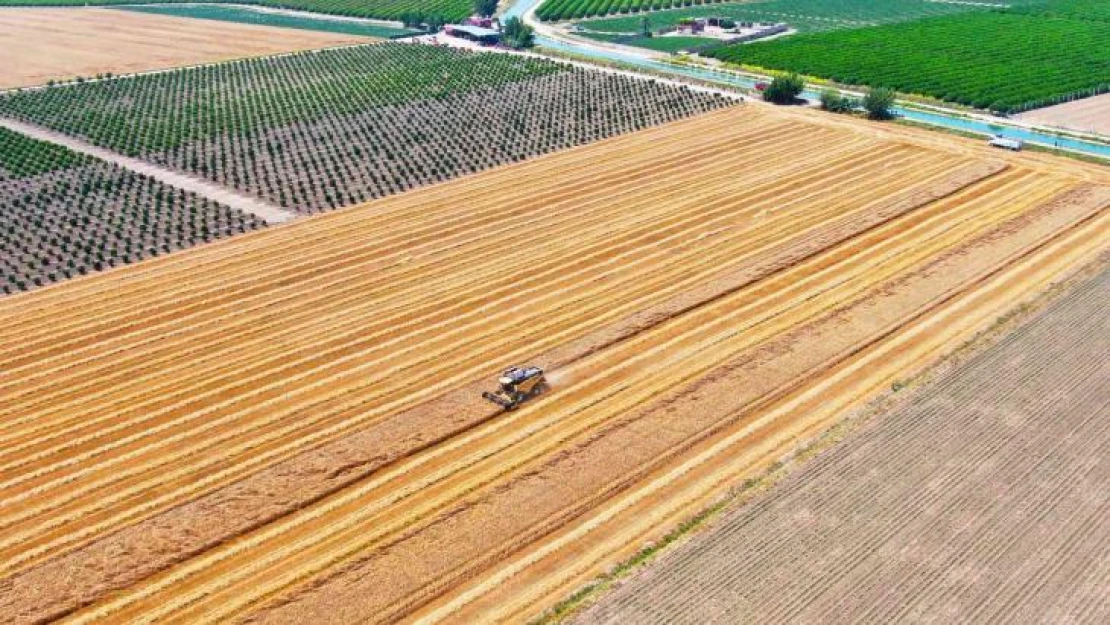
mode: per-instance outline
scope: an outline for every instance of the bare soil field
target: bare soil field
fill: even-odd
[[[766,493],[720,519],[712,528],[633,577],[574,621],[580,623],[755,623],[1030,622],[1106,623],[1110,618],[1106,594],[1110,584],[1110,490],[1110,468],[1105,461],[1110,447],[1110,288],[1110,270],[1072,292],[995,346],[948,372],[893,412],[881,415]]]
[[[0,499],[0,613],[19,623],[68,616],[75,622],[170,618],[183,621],[368,622],[413,617],[467,622],[528,617],[817,430],[1103,250],[1110,239],[1110,171],[1039,155],[999,155],[973,142],[802,111],[734,107],[219,242],[0,300]],[[502,367],[526,361],[550,369],[552,391],[506,414],[478,396]]]
[[[121,74],[221,61],[245,57],[370,42],[371,38],[348,35],[163,16],[97,8],[0,8],[0,49],[4,50],[4,61],[0,66],[0,89],[46,84],[50,80],[71,80],[79,76],[90,78],[103,73]]]
[[[1081,132],[1099,134],[1110,138],[1110,94],[1087,98],[1026,112],[1015,117],[1020,120]]]

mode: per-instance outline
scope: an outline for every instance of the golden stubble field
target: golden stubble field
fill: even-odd
[[[978,143],[809,112],[748,105],[631,134],[0,301],[0,610],[18,623],[67,616],[75,622],[141,620],[299,622],[519,619],[535,613],[853,408],[963,341],[1018,303],[1094,258],[1110,240],[1110,177],[1105,169],[1031,154],[990,153]],[[551,370],[552,391],[506,415],[479,397],[503,366],[537,362]]]
[[[4,8],[0,9],[0,46],[3,50],[3,61],[0,65],[0,88],[24,87],[44,84],[50,80],[71,80],[79,76],[90,78],[102,73],[120,74],[215,62],[247,57],[370,42],[371,38],[348,35],[146,14],[101,8]]]

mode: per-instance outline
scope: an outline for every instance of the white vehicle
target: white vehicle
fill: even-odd
[[[991,146],[1016,151],[1022,151],[1024,144],[1022,140],[1004,137],[1003,135],[995,135],[990,139],[989,144]]]

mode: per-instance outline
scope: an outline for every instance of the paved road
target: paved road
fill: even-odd
[[[65,135],[36,125],[0,117],[0,126],[34,138],[64,146],[78,152],[93,156],[155,179],[172,186],[189,191],[256,216],[271,224],[284,222],[296,217],[295,213],[285,210],[256,198],[233,191],[218,184],[162,167],[95,146],[77,138]]]

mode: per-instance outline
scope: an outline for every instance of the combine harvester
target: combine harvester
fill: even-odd
[[[512,411],[525,401],[540,394],[547,389],[547,385],[543,369],[535,366],[526,366],[522,367],[512,367],[503,371],[498,380],[499,388],[495,393],[483,392],[482,396],[486,399],[499,405],[507,411]]]

